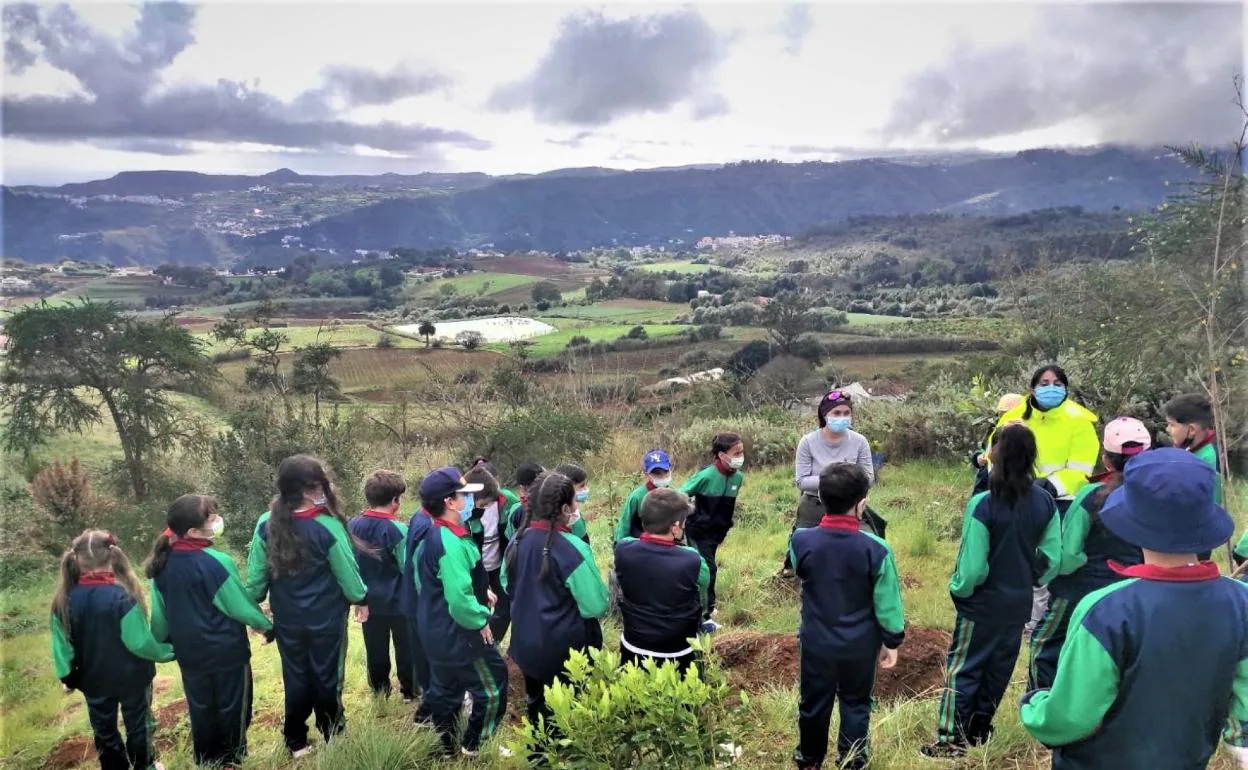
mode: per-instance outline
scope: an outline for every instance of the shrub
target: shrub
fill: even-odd
[[[677,362],[677,367],[682,370],[688,370],[705,366],[711,362],[712,358],[708,351],[701,349],[696,349],[681,355]]]
[[[59,530],[61,536],[74,536],[88,527],[92,519],[95,500],[88,475],[75,456],[66,466],[57,461],[39,473],[31,483],[31,498],[46,514],[51,523]]]
[[[461,371],[457,373],[454,379],[455,384],[460,385],[472,385],[478,383],[481,379],[481,373],[478,369],[470,368]]]
[[[590,403],[594,405],[601,405],[621,400],[631,404],[637,400],[639,388],[637,378],[631,377],[622,381],[606,384],[598,384],[590,385],[585,392]]]
[[[644,340],[648,338],[647,330],[642,326],[634,326],[629,331],[626,336],[627,339],[640,340]]]
[[[469,466],[472,458],[480,456],[489,457],[496,470],[506,479],[521,464],[532,461],[551,467],[564,462],[579,463],[606,447],[608,432],[605,422],[595,414],[578,410],[541,406],[519,410],[498,418],[498,422],[464,433],[461,454],[464,468]]]
[[[239,348],[232,350],[224,351],[216,353],[211,356],[212,363],[224,363],[234,361],[251,359],[252,353],[251,348]]]
[[[977,388],[954,386],[945,378],[934,385],[902,402],[870,402],[855,411],[856,429],[872,441],[873,447],[893,461],[927,458],[951,460],[960,460],[981,443],[995,421],[995,396]]]
[[[379,349],[390,349],[395,347],[396,345],[394,338],[388,335],[380,335],[375,343],[375,347]]]
[[[335,737],[333,741],[321,748],[316,755],[316,767],[321,768],[367,768],[371,770],[408,770],[414,768],[432,766],[440,748],[436,734],[429,731],[394,729],[378,714],[366,713],[348,731]],[[380,711],[376,704],[370,711]]]
[[[576,335],[571,338],[567,344],[566,348],[571,348],[587,346],[591,344],[591,340],[587,337],[582,335]]]
[[[484,340],[484,335],[479,332],[471,330],[466,330],[458,333],[455,338],[456,344],[466,350],[474,350],[480,347]]]
[[[546,702],[552,713],[553,732],[544,731],[526,720],[514,749],[518,755],[541,755],[553,770],[631,768],[638,770],[702,770],[720,765],[732,759],[723,747],[740,734],[749,702],[747,693],[733,691],[714,657],[709,657],[682,676],[674,664],[657,665],[648,660],[642,668],[632,664],[621,669],[618,652],[593,649],[589,655],[573,650],[565,667],[567,682],[557,682],[547,689]],[[562,739],[561,735],[574,736],[573,740]]]
[[[783,409],[763,408],[741,417],[710,419],[700,417],[676,432],[671,447],[674,462],[682,468],[699,467],[709,462],[709,449],[712,436],[720,431],[733,431],[741,434],[747,455],[747,464],[751,467],[786,465],[793,463],[798,442],[805,431],[800,417]]]

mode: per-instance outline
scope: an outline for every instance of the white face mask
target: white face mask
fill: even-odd
[[[738,470],[743,467],[745,460],[744,454],[740,456],[727,458],[725,462],[730,469]]]
[[[661,488],[669,487],[671,483],[671,476],[659,477],[652,477],[650,479],[652,484],[656,487]]]
[[[581,519],[581,514],[579,506],[568,515],[567,522],[566,526],[571,527],[577,522]]]
[[[210,528],[213,536],[216,537],[220,537],[224,530],[224,522],[223,518],[218,516],[212,523]]]

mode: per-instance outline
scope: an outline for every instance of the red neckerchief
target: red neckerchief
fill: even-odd
[[[645,486],[648,493],[654,491],[658,488],[648,477]]]
[[[664,539],[658,536],[648,533],[642,533],[640,537],[640,541],[667,547],[675,547],[676,543],[672,540]]]
[[[851,531],[859,531],[860,527],[860,523],[857,517],[851,514],[841,514],[837,515],[824,515],[820,522],[819,527],[825,529],[829,529]]]
[[[1099,474],[1089,477],[1089,483],[1104,483],[1109,481],[1117,472],[1110,469]]]
[[[1199,442],[1194,441],[1189,445],[1188,450],[1190,452],[1195,452],[1216,441],[1216,432],[1210,428],[1205,434]]]
[[[450,530],[456,536],[461,538],[467,536],[468,530],[460,525],[454,524],[441,518],[434,518],[433,523],[437,526],[444,527]]]
[[[327,512],[326,508],[322,506],[316,506],[305,509],[292,512],[292,519],[301,520],[307,520],[314,519],[318,516]]]
[[[1178,567],[1165,567],[1156,565],[1142,564],[1127,567],[1111,559],[1108,564],[1112,571],[1121,576],[1164,582],[1200,582],[1218,579],[1221,575],[1218,565],[1210,560]]]
[[[551,528],[551,522],[543,520],[541,521],[535,521],[530,524],[530,528],[541,531],[549,531]],[[568,533],[572,532],[568,527],[561,525],[558,526],[558,531]]]
[[[77,585],[88,586],[113,585],[117,582],[114,573],[110,571],[98,570],[100,571],[90,571],[82,573],[77,580]]]
[[[372,509],[364,511],[362,515],[365,517],[394,521],[398,519],[397,515],[393,513]]]
[[[518,495],[519,500],[521,505],[527,507],[528,503],[528,496],[527,492]]]
[[[209,539],[190,537],[182,537],[175,540],[172,545],[172,550],[180,552],[187,552],[200,551],[213,546],[213,541]]]
[[[737,470],[730,468],[724,464],[721,458],[717,458],[715,464],[715,465],[719,472],[728,477],[734,476]]]

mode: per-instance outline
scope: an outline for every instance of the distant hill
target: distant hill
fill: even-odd
[[[1151,209],[1167,195],[1166,182],[1190,178],[1189,169],[1164,151],[1105,149],[1084,152],[1036,150],[1005,156],[952,155],[791,164],[768,161],[636,171],[595,168],[562,169],[535,175],[435,174],[360,176],[312,176],[283,169],[259,176],[210,175],[187,172],[125,172],[104,180],[53,187],[4,188],[4,256],[44,262],[64,257],[121,262],[218,263],[287,243],[348,253],[355,249],[473,247],[491,244],[502,249],[572,250],[599,246],[664,244],[687,248],[705,235],[795,233],[855,216],[940,213],[999,215],[1075,205],[1090,211]]]

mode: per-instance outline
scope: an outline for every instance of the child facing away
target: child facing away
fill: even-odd
[[[744,446],[739,433],[723,432],[713,436],[710,454],[713,462],[691,477],[681,488],[681,492],[693,499],[694,508],[688,518],[685,533],[690,545],[696,548],[707,564],[709,571],[707,604],[701,629],[702,633],[712,633],[718,630],[718,625],[712,619],[716,604],[717,552],[733,525],[737,497],[744,480],[741,470],[745,461]]]
[[[570,524],[579,518],[579,503],[573,480],[557,472],[538,477],[531,491],[529,527],[520,532],[506,555],[505,586],[512,597],[515,619],[509,654],[524,675],[528,718],[533,725],[550,716],[545,704],[544,689],[558,678],[571,651],[602,647],[603,639],[600,620],[608,611],[608,593],[589,546],[572,532]]]
[[[505,552],[508,543],[515,538],[516,532],[522,528],[526,515],[529,489],[537,477],[546,471],[539,463],[530,462],[522,465],[515,471],[515,492],[504,490],[503,495],[508,500],[504,513],[506,524],[503,533],[502,550]]]
[[[281,461],[277,474],[278,494],[256,524],[248,558],[248,592],[257,603],[268,596],[281,666],[285,701],[283,733],[287,750],[296,758],[309,754],[307,718],[314,714],[316,726],[326,741],[346,727],[341,695],[346,655],[349,606],[365,604],[367,592],[355,558],[355,548],[369,549],[350,535],[330,478],[319,459],[299,454]]]
[[[950,581],[950,592],[957,612],[940,705],[937,742],[922,747],[922,753],[931,757],[955,757],[964,755],[969,745],[980,745],[991,739],[993,718],[1010,681],[1020,648],[1023,630],[1030,617],[1033,586],[1048,584],[1061,565],[1061,524],[1055,500],[1035,479],[1036,441],[1030,429],[1021,424],[1010,424],[994,434],[990,490],[972,498],[966,509],[957,564]]]
[[[246,734],[252,718],[252,675],[247,627],[268,634],[273,625],[246,591],[232,558],[212,546],[225,529],[215,498],[190,494],[177,498],[167,510],[167,529],[157,538],[145,567],[150,586],[152,635],[160,642],[171,642],[178,661],[190,719],[193,754],[196,765],[239,766],[247,754]]]
[[[659,664],[673,661],[682,671],[697,659],[689,640],[697,637],[705,611],[710,577],[707,563],[694,548],[678,544],[684,540],[684,526],[692,505],[686,495],[676,490],[656,489],[645,496],[639,514],[645,531],[638,538],[624,537],[615,545],[615,567],[620,595],[619,606],[622,617],[620,652],[622,662],[640,664],[649,658]]]
[[[1076,608],[1051,689],[1032,690],[1024,696],[1021,711],[1023,726],[1039,741],[1053,749],[1053,770],[1101,770],[1107,768],[1206,768],[1221,738],[1242,757],[1248,745],[1248,586],[1220,575],[1216,563],[1197,561],[1197,552],[1208,551],[1227,541],[1234,529],[1230,517],[1215,501],[1214,469],[1179,448],[1148,451],[1126,465],[1121,486],[1110,495],[1099,517],[1116,537],[1143,549],[1144,564],[1117,569],[1125,579],[1090,594]]]
[[[643,501],[649,493],[657,489],[670,487],[671,481],[671,473],[672,467],[670,458],[666,452],[657,448],[647,453],[643,458],[643,471],[646,477],[645,482],[633,490],[624,502],[615,532],[616,543],[625,538],[639,538],[644,530],[639,515]]]
[[[1123,541],[1106,528],[1099,515],[1109,495],[1121,485],[1124,469],[1129,461],[1151,447],[1151,435],[1143,423],[1133,418],[1119,417],[1106,425],[1103,440],[1102,464],[1108,471],[1082,488],[1063,517],[1061,567],[1058,575],[1049,585],[1050,599],[1044,615],[1030,637],[1029,690],[1052,686],[1059,654],[1066,640],[1071,615],[1082,599],[1089,594],[1123,579],[1110,565],[1114,563],[1126,567],[1142,563],[1143,555],[1139,548]]]
[[[840,704],[841,725],[838,741],[838,767],[861,770],[868,765],[868,733],[877,659],[883,668],[892,668],[897,662],[897,649],[904,639],[904,621],[899,579],[892,551],[882,538],[861,531],[859,521],[872,483],[862,468],[853,464],[832,464],[820,472],[819,496],[827,512],[816,527],[797,529],[790,541],[791,560],[801,585],[799,744],[794,757],[799,770],[819,769],[826,756],[831,715],[835,702]]]
[[[401,698],[408,703],[415,701],[415,686],[408,623],[401,609],[402,580],[408,524],[399,519],[399,507],[407,486],[403,476],[392,471],[378,469],[364,481],[364,495],[369,508],[349,521],[348,530],[355,540],[363,546],[355,551],[357,565],[361,576],[368,588],[368,617],[361,623],[369,687],[374,695],[389,697],[392,691],[390,646],[393,639],[395,665]]]
[[[422,507],[410,518],[403,545],[404,551],[403,570],[399,595],[400,609],[407,622],[409,650],[413,679],[423,697],[428,694],[430,685],[430,674],[428,658],[424,648],[418,623],[418,601],[416,567],[416,552],[427,534],[434,529],[433,514],[424,507],[422,502]],[[431,719],[426,698],[422,697],[413,717],[417,723],[431,725]]]
[[[508,674],[488,623],[491,614],[477,583],[476,574],[485,575],[480,566],[481,556],[465,526],[465,518],[474,507],[474,495],[484,489],[481,484],[469,484],[455,467],[446,467],[431,472],[421,482],[419,492],[424,509],[433,517],[433,527],[424,535],[416,550],[417,627],[430,667],[430,685],[421,708],[428,709],[446,755],[453,755],[457,718],[467,692],[473,701],[462,739],[461,752],[468,756],[476,756],[482,742],[493,734],[505,712]]]
[[[59,579],[51,606],[51,635],[54,670],[67,692],[77,689],[83,693],[101,770],[127,769],[148,770],[163,767],[157,762],[151,732],[152,681],[155,675],[154,663],[174,660],[173,647],[155,640],[149,627],[146,608],[138,579],[111,532],[89,529],[74,539],[61,558]],[[119,711],[127,733],[124,744],[117,725]]]
[[[975,475],[972,495],[987,491],[989,487],[989,477],[988,458],[991,436],[996,427],[995,419],[992,427],[981,446],[972,453],[970,463]],[[998,401],[996,407],[997,418],[1023,404],[1025,397],[1016,393],[1005,393]]]

